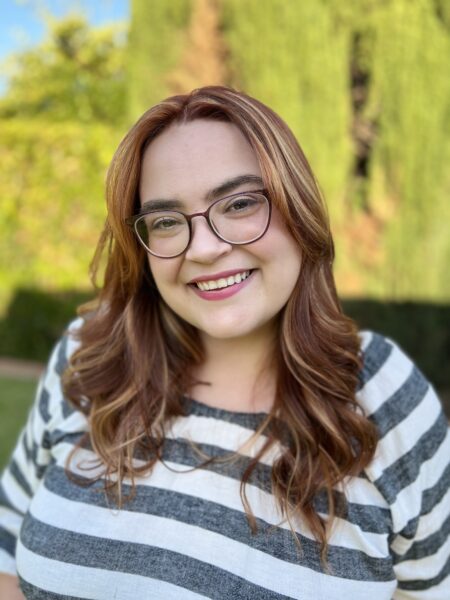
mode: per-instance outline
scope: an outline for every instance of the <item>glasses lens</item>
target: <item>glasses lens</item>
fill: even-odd
[[[169,211],[157,211],[143,216],[138,219],[135,224],[135,229],[143,245],[152,253],[161,257],[170,257],[175,256],[183,252],[188,245],[189,237],[189,228],[186,218],[180,213]]]
[[[249,243],[261,237],[265,231],[267,227],[270,215],[270,209],[268,200],[263,194],[251,192],[224,199],[216,203],[212,208],[210,214],[210,219],[214,227],[219,235],[228,242],[240,244]]]

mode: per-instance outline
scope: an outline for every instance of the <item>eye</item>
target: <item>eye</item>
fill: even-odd
[[[145,217],[145,226],[149,234],[174,234],[181,230],[185,224],[184,218],[175,214],[150,214]]]
[[[155,221],[151,224],[151,228],[154,230],[161,229],[169,229],[181,224],[180,222],[175,219],[166,217],[165,218],[161,218]]]
[[[267,202],[265,196],[258,194],[249,194],[245,194],[229,198],[223,200],[223,203],[219,203],[216,209],[217,210],[216,217],[228,218],[229,219],[253,218],[261,214],[261,210],[265,209]]]
[[[240,212],[240,213],[248,211],[255,207],[255,205],[259,204],[258,200],[249,196],[241,196],[228,201],[224,209],[224,213]]]

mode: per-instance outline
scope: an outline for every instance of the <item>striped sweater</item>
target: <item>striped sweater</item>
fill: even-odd
[[[318,544],[303,522],[294,522],[301,553],[288,526],[282,519],[271,492],[270,473],[276,450],[261,459],[246,491],[259,530],[255,535],[250,531],[239,492],[241,473],[264,440],[260,438],[252,445],[245,443],[265,415],[261,413],[233,412],[214,408],[184,397],[185,416],[176,418],[168,429],[161,462],[157,463],[150,475],[138,479],[136,496],[119,511],[108,503],[101,481],[87,486],[76,485],[63,470],[69,453],[87,427],[86,418],[64,400],[59,379],[76,344],[69,332],[56,347],[38,389],[29,418],[0,482],[0,572],[17,573],[25,597],[36,599],[202,599],[272,599],[357,600],[420,599],[439,600],[450,599],[450,436],[441,405],[431,385],[393,341],[370,331],[361,332],[364,366],[359,375],[358,401],[379,429],[380,439],[374,460],[361,476],[348,480],[335,494],[345,494],[348,502],[345,517],[336,518],[330,540],[328,573],[321,568]],[[89,448],[80,451],[71,467],[81,478],[95,475],[95,456]],[[196,469],[203,459],[195,448],[220,459]],[[326,515],[326,501],[317,497],[317,510]],[[237,452],[235,461],[220,461]],[[125,481],[124,494],[129,490],[129,482]]]

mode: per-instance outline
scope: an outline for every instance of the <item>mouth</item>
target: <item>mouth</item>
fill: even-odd
[[[218,279],[205,281],[199,281],[191,283],[190,285],[202,291],[209,291],[221,289],[225,289],[238,284],[245,280],[253,273],[254,269],[250,269],[236,273],[227,277],[223,277]]]
[[[218,300],[227,298],[241,290],[244,286],[245,288],[251,280],[256,269],[250,269],[225,277],[215,280],[195,282],[188,284],[198,296],[204,299],[211,300]]]

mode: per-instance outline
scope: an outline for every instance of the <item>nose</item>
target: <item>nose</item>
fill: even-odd
[[[212,230],[204,217],[199,216],[192,219],[192,233],[190,243],[185,255],[186,259],[196,262],[212,263],[220,257],[229,253],[232,249],[232,244],[221,240]]]

